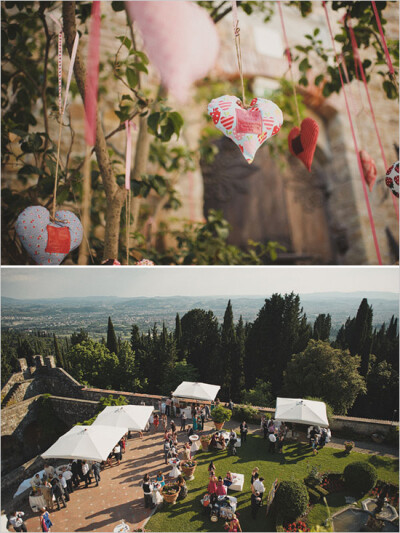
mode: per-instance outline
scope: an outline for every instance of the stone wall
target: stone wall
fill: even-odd
[[[96,414],[98,403],[97,401],[93,401],[78,399],[60,397],[56,396],[51,396],[51,404],[58,417],[64,421],[68,426],[73,427],[77,422],[82,422],[91,418]]]

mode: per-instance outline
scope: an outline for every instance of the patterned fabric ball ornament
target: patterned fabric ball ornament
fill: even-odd
[[[311,167],[317,143],[319,131],[319,127],[317,122],[311,118],[305,118],[301,123],[300,129],[297,127],[292,128],[288,137],[288,144],[290,152],[302,162],[310,172],[311,171]]]
[[[372,192],[373,187],[377,177],[377,171],[375,162],[369,154],[365,150],[361,150],[359,153],[362,165],[365,180],[369,188],[370,192]]]
[[[398,198],[399,198],[399,161],[395,162],[388,170],[387,169],[385,182],[386,184],[394,195]]]
[[[245,109],[242,103],[236,96],[224,95],[211,101],[208,105],[208,114],[211,116],[216,127],[236,144],[237,144],[247,162],[251,164],[259,147],[268,139],[279,132],[283,122],[283,117],[282,112],[278,106],[271,101],[260,98],[255,98],[252,100],[249,108]]]
[[[15,227],[18,236],[24,248],[36,263],[43,265],[59,265],[64,259],[69,252],[77,248],[81,243],[83,236],[83,228],[79,218],[69,211],[61,210],[56,212],[54,222],[50,221],[50,213],[45,207],[39,206],[32,206],[27,208],[18,216]]]
[[[160,72],[163,85],[180,101],[186,101],[191,86],[195,81],[204,77],[214,65],[217,58],[219,47],[219,39],[216,27],[211,18],[204,9],[198,6],[196,2],[168,1],[126,1],[125,5],[130,17],[138,26],[143,37],[145,50],[152,62]]]

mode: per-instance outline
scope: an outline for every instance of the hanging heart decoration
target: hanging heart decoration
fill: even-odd
[[[386,175],[385,182],[386,184],[394,195],[398,198],[399,198],[399,161],[395,163],[387,170]]]
[[[245,109],[242,103],[236,96],[224,95],[211,101],[208,105],[208,114],[211,116],[216,127],[236,144],[240,149],[247,162],[251,164],[259,147],[268,139],[279,132],[283,122],[283,117],[282,112],[278,106],[271,101],[260,98],[254,98],[251,103],[249,108]]]
[[[361,161],[365,180],[369,188],[370,192],[372,192],[373,187],[375,183],[377,176],[377,171],[375,162],[373,158],[364,150],[360,150],[359,154]]]
[[[301,123],[300,128],[294,127],[290,132],[288,138],[289,151],[302,162],[310,172],[311,171],[311,167],[317,143],[319,128],[318,123],[311,118],[305,118]]]
[[[15,227],[18,236],[24,248],[36,263],[43,265],[58,265],[63,261],[67,254],[79,246],[83,237],[83,227],[78,217],[69,211],[61,210],[56,212],[54,222],[50,221],[50,213],[45,207],[39,206],[32,206],[27,208],[18,216]]]

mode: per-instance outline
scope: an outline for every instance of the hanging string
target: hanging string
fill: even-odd
[[[280,1],[277,2],[280,17],[283,34],[285,42],[286,51],[287,59],[288,59],[289,69],[291,77],[292,87],[296,109],[297,119],[299,128],[301,122],[299,110],[298,105],[296,89],[294,78],[292,65],[292,61],[289,44],[284,23],[283,14]]]
[[[378,27],[382,40],[382,42],[386,58],[387,63],[389,68],[390,75],[392,79],[392,80],[395,84],[398,91],[398,86],[395,73],[393,66],[387,46],[384,34],[379,15],[376,5],[375,1],[371,1]]]
[[[239,22],[238,17],[237,4],[235,0],[233,0],[232,3],[233,25],[234,34],[237,59],[238,67],[241,81],[242,93],[242,99],[244,108],[246,108],[245,95],[245,90],[244,85],[242,63],[242,57],[240,39],[240,33]]]
[[[126,261],[129,266],[129,253],[130,243],[129,243],[131,204],[131,181],[130,173],[131,175],[132,155],[132,149],[131,126],[131,122],[128,120],[125,121],[126,139],[126,148],[125,171],[125,188],[127,192],[125,202],[126,233]]]
[[[68,72],[68,78],[65,95],[64,106],[62,106],[62,65],[63,53],[62,48],[63,34],[62,27],[59,21],[50,15],[53,21],[59,26],[60,30],[58,34],[58,92],[59,126],[57,148],[56,165],[54,185],[53,193],[52,214],[51,216],[53,220],[57,220],[55,216],[56,212],[57,195],[58,177],[60,162],[61,134],[62,132],[62,119],[66,108],[68,97],[69,88],[73,70],[79,38],[78,34],[76,34]]]
[[[374,126],[378,141],[385,170],[387,170],[388,166],[384,151],[383,144],[379,132],[375,115],[369,91],[364,69],[361,60],[358,45],[353,28],[351,24],[350,18],[348,18],[348,25],[347,23],[349,29],[354,58],[357,63],[362,79],[366,93]],[[399,218],[399,210],[398,203],[394,196],[390,194],[392,198],[393,203],[396,213],[398,220]]]
[[[325,1],[322,2],[324,9],[328,27],[337,64],[343,92],[345,103],[350,125],[351,132],[354,144],[361,179],[370,225],[377,257],[379,265],[382,265],[382,261],[373,217],[368,195],[367,189],[357,142],[353,125],[346,93],[345,86],[341,70],[339,64],[339,59],[336,50],[335,42]]]

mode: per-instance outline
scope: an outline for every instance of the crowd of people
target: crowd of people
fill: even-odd
[[[271,453],[282,453],[283,446],[288,429],[285,422],[276,421],[272,418],[268,420],[263,414],[261,421],[261,427],[263,431],[264,435],[264,439],[269,441],[269,445],[268,450]]]

